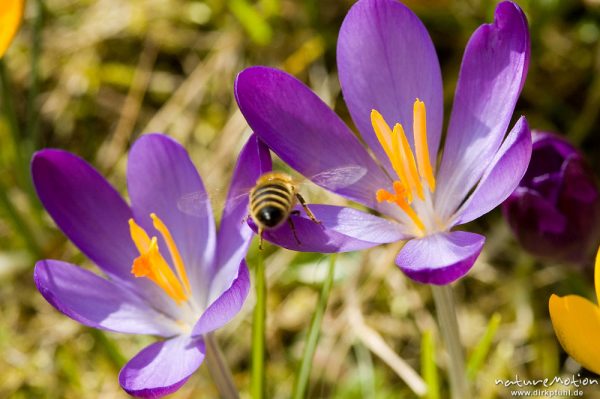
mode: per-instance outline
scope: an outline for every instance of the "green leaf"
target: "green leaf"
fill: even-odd
[[[482,338],[475,348],[467,363],[467,378],[470,380],[474,380],[477,372],[481,366],[488,353],[498,328],[501,321],[501,317],[500,314],[496,313],[491,317],[485,332]]]

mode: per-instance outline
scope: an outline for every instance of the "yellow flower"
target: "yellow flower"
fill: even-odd
[[[23,16],[25,0],[2,0],[0,3],[0,58],[4,56],[5,53],[17,32],[22,20]]]
[[[554,294],[549,299],[549,310],[554,329],[560,343],[569,355],[583,366],[597,374],[600,374],[600,307],[586,299],[576,295],[569,295],[562,298]],[[600,248],[595,261],[595,285],[597,300],[600,300]]]

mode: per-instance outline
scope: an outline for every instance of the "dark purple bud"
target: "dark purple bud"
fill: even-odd
[[[534,131],[532,155],[529,167],[518,187],[502,205],[503,212],[519,242],[527,250],[533,254],[544,258],[577,263],[586,262],[595,252],[600,241],[600,193],[593,173],[579,151],[560,136],[550,133]]]

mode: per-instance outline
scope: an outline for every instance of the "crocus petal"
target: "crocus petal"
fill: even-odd
[[[209,298],[209,302],[223,293],[237,276],[240,263],[246,255],[249,244],[253,236],[253,232],[245,222],[248,215],[248,198],[250,189],[255,185],[258,178],[263,174],[271,170],[271,160],[268,148],[253,134],[245,145],[240,154],[234,171],[222,216],[217,238],[217,260],[215,264],[215,274],[211,286],[211,294]]]
[[[484,25],[475,31],[465,50],[458,82],[441,165],[438,177],[438,196],[448,199],[453,197],[456,204],[452,211],[456,209],[481,176],[502,142],[526,76],[529,57],[530,42],[526,18],[520,8],[514,3],[506,1],[499,4],[496,10],[494,23]]]
[[[457,213],[458,217],[455,225],[466,223],[477,218],[493,209],[501,203],[515,190],[525,173],[531,157],[532,142],[530,132],[526,120],[521,117],[490,163],[488,168],[484,173],[480,182],[470,197]]]
[[[586,299],[575,295],[570,295],[562,297],[553,294],[550,298],[549,303],[549,310],[553,326],[557,337],[566,352],[584,367],[600,375],[600,346],[597,344],[600,339],[600,308]]]
[[[131,291],[74,265],[64,262],[52,260],[44,260],[37,263],[34,272],[34,280],[38,289],[45,299],[57,309],[69,317],[89,327],[125,333],[146,334],[169,336],[176,334],[179,330],[173,320],[166,318],[163,314],[156,311]]]
[[[130,150],[127,173],[128,189],[136,221],[152,235],[160,235],[152,226],[151,213],[155,213],[164,223],[170,231],[183,260],[192,285],[192,293],[200,291],[206,293],[210,280],[207,275],[211,268],[214,257],[216,242],[215,226],[210,203],[201,179],[186,151],[180,144],[166,136],[158,134],[149,134],[143,136],[136,141]],[[182,200],[192,198],[198,198],[193,207],[182,208]],[[168,251],[163,251],[166,257]]]
[[[238,270],[238,274],[229,288],[217,297],[205,311],[194,327],[192,335],[203,335],[215,330],[226,324],[230,320],[239,312],[247,296],[250,286],[250,279],[248,269],[246,263],[242,260]]]
[[[294,226],[299,242],[295,238],[291,227],[287,222],[277,229],[264,231],[263,238],[279,246],[292,250],[303,252],[310,252],[333,253],[360,250],[373,247],[381,244],[399,241],[410,237],[403,230],[403,226],[385,219],[350,208],[318,204],[308,204],[309,208],[321,223],[317,224],[307,217],[301,207],[296,208],[302,212],[301,216],[290,216]],[[250,219],[250,226],[256,231],[256,226]]]
[[[115,190],[96,170],[83,160],[73,154],[60,150],[46,149],[38,152],[34,155],[31,166],[34,185],[41,201],[58,226],[77,247],[109,275],[131,281],[133,277],[130,273],[131,262],[136,257],[136,251],[129,234],[128,219],[133,216],[129,207]]]
[[[282,160],[315,183],[340,195],[375,209],[379,208],[375,194],[379,188],[392,186],[390,180],[377,165],[357,139],[337,115],[303,83],[283,71],[265,67],[252,67],[241,72],[236,79],[235,92],[240,109],[251,127],[256,133]]]
[[[448,284],[465,275],[471,268],[482,250],[485,240],[484,236],[473,233],[461,231],[440,233],[408,241],[399,253],[396,259],[396,263],[407,276],[420,283],[442,285]]]
[[[2,58],[12,41],[17,32],[22,20],[23,16],[25,1],[23,0],[9,0],[1,2],[0,6],[0,58]]]
[[[168,340],[155,343],[142,350],[123,367],[119,375],[119,382],[122,388],[131,395],[142,398],[158,398],[173,393],[183,385],[194,371],[198,369],[204,359],[205,353],[204,342],[199,338],[192,338],[188,336],[181,336]]]
[[[395,175],[385,154],[372,128],[370,116],[372,109],[378,110],[389,124],[401,123],[407,131],[407,137],[413,146],[413,136],[410,132],[413,124],[413,104],[417,98],[423,100],[427,109],[427,125],[430,159],[436,160],[441,133],[443,118],[442,80],[439,62],[431,39],[424,25],[412,11],[398,1],[392,0],[360,0],[350,9],[341,27],[337,47],[337,57],[340,81],[345,100],[354,121],[365,141],[383,164],[387,165],[390,174]]]
[[[519,187],[511,194],[503,204],[504,212],[512,213],[516,216],[508,221],[511,222],[518,220],[526,225],[527,229],[517,230],[523,232],[523,236],[519,234],[519,239],[533,244],[546,234],[558,234],[563,233],[567,225],[567,220],[554,205],[535,191],[524,187]],[[525,234],[531,230],[531,235]],[[516,232],[518,226],[514,226]]]

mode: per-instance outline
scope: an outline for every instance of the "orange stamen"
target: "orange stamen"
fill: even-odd
[[[151,280],[162,289],[178,304],[187,300],[189,292],[185,292],[183,287],[162,255],[159,250],[156,236],[150,239],[146,232],[132,219],[129,220],[130,231],[130,235],[140,254],[133,262],[131,272],[137,277],[145,277]]]
[[[397,204],[410,218],[421,232],[425,230],[423,223],[411,206],[415,195],[425,201],[424,188],[425,181],[431,193],[435,191],[436,183],[429,155],[426,125],[426,111],[424,102],[417,99],[413,107],[413,119],[414,153],[411,147],[401,123],[394,124],[393,131],[379,112],[375,110],[371,110],[371,123],[380,144],[390,161],[391,165],[399,180],[394,181],[393,186],[395,193],[391,193],[385,189],[381,189],[376,192],[376,197],[378,202],[384,201]]]
[[[372,126],[381,145],[389,159],[392,167],[402,182],[408,183],[408,172],[402,160],[399,141],[394,133],[378,111],[372,109],[371,116]],[[412,193],[408,190],[408,201],[412,203]]]
[[[154,227],[160,232],[164,239],[166,243],[170,253],[177,272],[178,277],[183,283],[186,289],[188,295],[191,291],[190,283],[185,270],[184,264],[179,251],[174,241],[170,232],[166,226],[160,218],[155,214],[153,213],[150,215],[152,219]]]
[[[426,110],[424,102],[417,99],[414,104],[413,111],[413,131],[415,146],[415,150],[420,174],[427,182],[431,192],[435,191],[436,184],[429,156],[429,152],[427,139],[426,120]]]
[[[422,232],[426,229],[422,221],[410,206],[406,200],[406,191],[403,184],[399,181],[395,181],[393,185],[394,190],[396,194],[393,194],[388,191],[384,189],[379,189],[376,193],[377,202],[381,202],[385,201],[390,203],[394,203],[400,207],[410,218],[414,223],[417,228]]]
[[[395,124],[394,131],[397,141],[399,141],[399,146],[402,150],[402,155],[401,155],[405,170],[407,170],[408,183],[411,187],[411,191],[416,191],[420,199],[423,200],[424,196],[421,181],[418,174],[414,156],[410,148],[410,145],[407,139],[403,128],[401,124]]]

